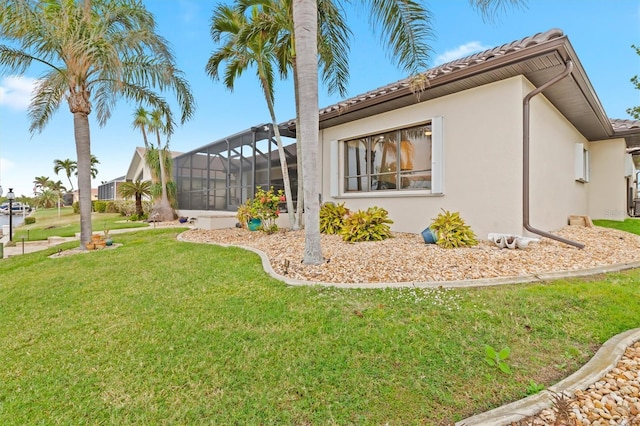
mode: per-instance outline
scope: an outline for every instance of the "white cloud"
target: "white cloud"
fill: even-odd
[[[491,46],[486,46],[481,43],[482,42],[476,41],[471,42],[467,43],[446,51],[442,54],[437,56],[434,61],[436,66],[448,62],[456,60],[474,53],[488,49]]]
[[[10,76],[0,80],[0,106],[5,105],[16,110],[26,110],[30,102],[32,92],[37,83],[37,79],[17,76]]]

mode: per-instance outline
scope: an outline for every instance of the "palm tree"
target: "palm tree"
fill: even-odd
[[[267,40],[282,78],[287,78],[290,67],[295,77],[297,70],[295,60],[295,47],[293,33],[292,0],[237,0],[237,13],[244,14],[247,9],[251,9],[251,20],[247,21],[237,39],[236,44],[249,44],[249,40],[257,37],[263,45]],[[319,54],[318,58],[322,71],[323,80],[327,85],[329,93],[339,92],[343,96],[347,93],[349,39],[350,33],[343,16],[333,0],[318,0],[318,15],[322,18],[318,30]],[[303,200],[303,173],[301,143],[296,143],[298,180],[297,209],[293,223],[293,229],[298,229],[302,223]],[[212,24],[212,35],[216,26],[229,33],[229,27],[234,28],[233,19],[228,26],[224,19],[218,20],[214,17]],[[292,204],[287,210],[293,211]]]
[[[298,116],[297,143],[301,143],[304,174],[305,224],[305,245],[303,263],[308,264],[321,264],[324,260],[321,247],[319,219],[319,209],[320,180],[317,168],[318,145],[319,141],[318,88],[317,31],[318,26],[317,17],[317,5],[316,0],[293,0],[294,35],[296,46],[296,62],[297,72],[295,76],[297,89],[296,100],[298,107]]]
[[[147,136],[147,130],[150,125],[150,120],[148,111],[141,106],[139,106],[134,113],[134,120],[132,126],[135,129],[140,129],[143,136],[144,145],[146,150],[150,149],[149,148],[149,144]]]
[[[293,14],[296,64],[298,72],[294,77],[296,84],[295,88],[298,107],[298,142],[302,144],[305,197],[305,248],[304,263],[317,264],[323,262],[319,232],[319,205],[318,201],[320,186],[316,163],[319,143],[318,96],[317,70],[318,66],[317,46],[318,30],[318,5],[320,0],[293,0]],[[430,14],[419,2],[412,0],[375,0],[362,2],[364,7],[371,13],[371,22],[380,24],[382,31],[388,38],[392,54],[406,72],[415,74],[425,68],[428,62],[430,50],[426,42],[432,33],[430,26]],[[526,0],[470,0],[471,5],[482,13],[485,18],[493,18],[499,9],[522,3]]]
[[[156,34],[154,19],[141,2],[134,0],[50,0],[43,2],[24,0],[0,0],[0,38],[8,41],[11,45],[0,45],[0,70],[21,75],[35,63],[46,70],[35,90],[29,109],[30,132],[42,131],[60,105],[66,101],[73,116],[76,148],[81,225],[80,245],[84,248],[91,236],[91,161],[89,115],[95,107],[99,125],[105,125],[117,100],[122,97],[160,109],[169,125],[168,133],[172,133],[173,123],[171,109],[164,96],[154,92],[153,88],[163,91],[170,90],[175,93],[181,112],[181,122],[188,120],[193,114],[194,100],[187,83],[175,65],[175,61],[165,39]]]
[[[70,185],[69,192],[73,192],[74,188],[71,179],[71,174],[77,170],[77,162],[70,159],[63,160],[55,159],[54,162],[54,171],[57,176],[61,170],[64,170],[66,175],[68,178]]]
[[[96,155],[91,154],[90,159],[90,174],[93,180],[97,177],[98,173],[98,169],[96,168],[96,164],[100,164],[99,160],[94,156]]]
[[[118,191],[120,195],[124,198],[135,198],[136,213],[138,217],[142,217],[143,213],[142,200],[143,197],[147,197],[151,195],[151,181],[142,181],[138,180],[134,182],[129,181],[122,183],[119,187]]]
[[[156,110],[149,112],[140,106],[134,113],[134,120],[132,124],[134,129],[140,129],[142,133],[146,150],[145,155],[145,161],[151,172],[152,177],[151,194],[155,200],[152,215],[156,221],[169,221],[174,219],[175,214],[170,197],[168,188],[172,182],[171,174],[172,168],[172,160],[169,148],[169,135],[167,132],[168,126],[163,120],[163,116],[161,110]],[[151,132],[156,134],[156,145],[148,141],[147,132]],[[167,138],[165,144],[162,143],[161,134],[165,134]]]
[[[220,4],[215,10],[212,20],[211,33],[214,44],[225,38],[225,44],[211,56],[206,67],[207,73],[215,80],[219,79],[218,68],[223,62],[227,63],[224,82],[228,89],[233,90],[235,78],[240,76],[244,70],[250,66],[254,65],[267,105],[276,139],[280,162],[290,227],[294,229],[295,215],[287,162],[277,121],[274,108],[274,92],[273,88],[274,72],[273,65],[277,63],[278,59],[276,55],[275,45],[267,34],[259,32],[253,35],[247,36],[247,32],[252,24],[240,9]],[[258,17],[259,9],[255,6],[252,10],[251,19],[255,21]]]
[[[44,188],[38,195],[34,200],[37,206],[44,208],[49,208],[54,207],[56,203],[59,198],[56,192],[48,188]]]
[[[35,178],[33,182],[34,184],[34,194],[38,194],[37,193],[39,189],[41,191],[45,189],[50,181],[49,177],[45,176],[40,176]]]

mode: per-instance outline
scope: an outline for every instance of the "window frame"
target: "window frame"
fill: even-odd
[[[590,174],[591,160],[590,153],[583,143],[576,143],[574,155],[575,155],[575,181],[582,183],[588,183],[590,180]]]
[[[443,120],[442,116],[435,116],[430,118],[396,127],[378,129],[362,135],[355,135],[331,141],[330,146],[330,174],[329,185],[330,193],[333,198],[387,198],[413,196],[444,196],[444,169]],[[431,188],[399,188],[384,190],[371,189],[360,191],[345,191],[347,177],[346,172],[346,158],[345,153],[347,142],[363,138],[367,138],[396,131],[401,131],[431,124],[431,160],[430,169],[418,169],[417,172],[431,172]],[[402,170],[396,170],[395,177],[402,176]],[[368,176],[375,175],[375,173],[369,173]]]

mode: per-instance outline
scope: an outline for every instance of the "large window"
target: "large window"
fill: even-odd
[[[344,174],[343,193],[378,191],[432,190],[432,154],[433,150],[432,137],[433,133],[432,122],[417,126],[380,133],[354,139],[343,141]]]

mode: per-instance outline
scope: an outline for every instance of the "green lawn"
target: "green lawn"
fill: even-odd
[[[46,240],[49,236],[71,237],[80,232],[80,215],[73,213],[72,207],[62,207],[59,212],[57,208],[45,209],[39,209],[31,215],[36,218],[36,223],[28,225],[22,225],[14,229],[14,241],[19,241],[23,238],[27,241]],[[92,213],[92,221],[93,231],[102,234],[106,228],[110,230],[117,229],[143,227],[148,227],[148,223],[136,222],[127,222],[126,218],[117,213]]]
[[[117,235],[118,249],[48,259],[57,249],[0,260],[0,424],[146,425],[151,424],[326,425],[330,424],[389,425],[445,424],[526,396],[530,380],[547,386],[577,370],[609,337],[640,325],[640,271],[539,284],[448,290],[390,289],[350,290],[316,287],[289,287],[263,273],[258,256],[241,249],[177,242],[178,229],[159,229]],[[484,362],[484,346],[511,347],[510,376]]]

